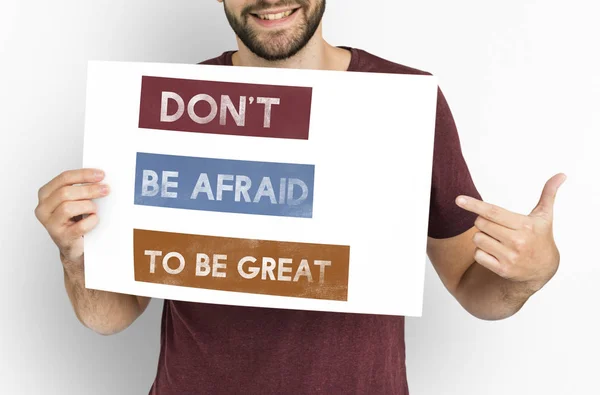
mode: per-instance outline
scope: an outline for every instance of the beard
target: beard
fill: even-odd
[[[275,4],[271,4],[263,0],[258,0],[255,4],[244,7],[239,17],[235,15],[227,8],[226,0],[224,0],[224,7],[227,19],[232,29],[245,46],[255,55],[268,61],[280,61],[292,57],[304,48],[315,34],[321,22],[326,6],[326,0],[319,1],[314,10],[310,11],[310,0],[282,0]],[[276,30],[269,33],[259,33],[249,23],[249,19],[254,17],[250,13],[255,13],[269,8],[287,6],[301,6],[296,12],[304,11],[292,28]]]

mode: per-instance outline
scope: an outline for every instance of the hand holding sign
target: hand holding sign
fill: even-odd
[[[529,289],[534,292],[538,290],[548,282],[557,271],[559,263],[559,252],[555,244],[552,231],[553,211],[553,205],[558,189],[566,179],[565,175],[561,173],[550,178],[545,185],[540,199],[537,205],[528,216],[518,214],[479,200],[464,196],[457,197],[456,202],[460,207],[479,215],[475,222],[475,226],[481,231],[474,235],[473,240],[477,248],[475,254],[475,261],[503,278],[517,282],[527,283]]]
[[[47,230],[52,239],[59,248],[62,258],[70,263],[83,264],[83,241],[82,236],[87,233],[97,225],[96,205],[91,199],[100,198],[108,195],[108,185],[98,183],[104,179],[103,171],[91,169],[79,169],[75,170],[65,171],[40,188],[38,193],[39,203],[35,210],[35,214],[37,218]],[[84,214],[90,214],[86,218],[79,220],[76,219]]]

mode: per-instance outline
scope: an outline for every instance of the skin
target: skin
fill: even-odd
[[[532,295],[541,289],[556,273],[559,263],[559,253],[553,238],[552,226],[554,201],[558,189],[567,177],[562,174],[558,174],[547,181],[537,205],[529,215],[521,215],[470,197],[457,197],[456,204],[478,215],[475,226],[460,235],[445,239],[428,238],[427,254],[446,288],[469,313],[481,319],[494,320],[506,318],[516,313]],[[84,281],[84,264],[83,237],[98,224],[99,218],[94,200],[103,198],[110,193],[108,185],[102,183],[105,174],[99,169],[76,169],[62,173],[40,188],[35,215],[58,247],[64,274],[65,287],[77,318],[87,327],[100,334],[109,335],[123,331],[140,316],[149,304],[151,298],[86,289]],[[323,39],[321,18],[325,7],[325,0],[217,0],[224,8],[227,19],[236,34],[238,49],[232,59],[234,66],[271,67],[346,71],[350,62],[351,52],[331,45]],[[284,10],[291,8],[297,9],[294,14],[277,26],[263,26],[253,14]]]

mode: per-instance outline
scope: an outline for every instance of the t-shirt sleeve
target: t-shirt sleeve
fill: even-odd
[[[453,237],[462,233],[474,226],[477,215],[460,208],[455,204],[455,200],[458,195],[465,195],[480,199],[482,198],[475,186],[468,168],[463,156],[457,129],[448,104],[440,88],[438,89],[437,113],[435,130],[431,193],[430,200],[430,210],[428,236],[437,239]]]

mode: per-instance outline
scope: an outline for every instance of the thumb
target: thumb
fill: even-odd
[[[532,211],[530,215],[537,216],[541,216],[545,217],[552,218],[553,213],[553,209],[554,203],[558,189],[565,181],[567,177],[564,173],[559,173],[550,178],[546,183],[543,189],[541,196],[537,205]]]

